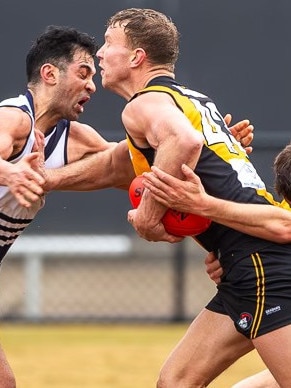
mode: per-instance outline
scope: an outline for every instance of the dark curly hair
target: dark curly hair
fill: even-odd
[[[95,57],[98,48],[94,37],[89,36],[87,33],[81,32],[76,29],[71,27],[49,25],[41,36],[40,35],[32,45],[26,57],[26,67],[27,81],[30,83],[34,83],[38,81],[40,76],[39,70],[44,63],[51,63],[61,68],[65,68],[66,65],[72,61],[76,50],[81,49],[87,51],[90,56]]]

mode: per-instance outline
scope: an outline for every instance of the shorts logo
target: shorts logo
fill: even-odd
[[[249,313],[245,312],[240,314],[240,318],[237,323],[241,329],[245,330],[249,329],[252,323],[253,319],[252,315]]]
[[[271,308],[270,308],[266,310],[265,311],[266,315],[270,315],[279,311],[281,311],[281,307],[279,304],[278,306]]]

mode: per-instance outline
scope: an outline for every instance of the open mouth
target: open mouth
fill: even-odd
[[[79,100],[77,104],[81,113],[82,112],[84,111],[84,104],[90,100],[90,97],[88,96],[85,97]]]
[[[78,103],[81,107],[82,106],[88,101],[89,101],[90,97],[88,96],[86,97],[85,97],[78,101]]]

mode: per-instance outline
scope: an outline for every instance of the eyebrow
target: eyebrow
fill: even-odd
[[[95,74],[96,73],[96,69],[94,69],[91,65],[84,63],[83,63],[79,65],[79,69],[83,69],[83,68],[87,70],[91,73]]]

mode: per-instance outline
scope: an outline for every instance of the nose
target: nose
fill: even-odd
[[[102,45],[98,50],[96,54],[96,57],[100,60],[102,58],[103,46],[105,45]]]
[[[88,90],[90,94],[94,93],[96,90],[96,86],[93,80],[94,79],[92,79],[88,81],[86,86],[87,92]]]

